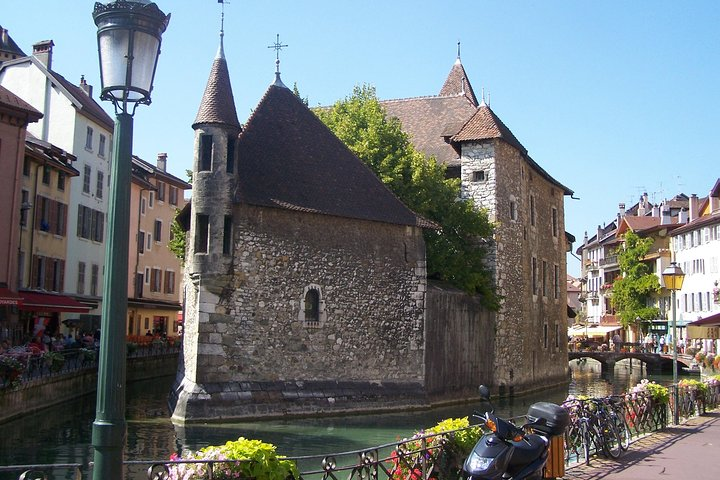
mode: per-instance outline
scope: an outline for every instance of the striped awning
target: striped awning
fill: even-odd
[[[29,291],[20,291],[21,303],[19,307],[21,310],[53,313],[57,312],[86,313],[90,311],[91,307],[76,300],[68,296],[57,294],[43,292]]]
[[[22,300],[18,294],[4,287],[0,287],[0,306],[17,306],[21,304]]]

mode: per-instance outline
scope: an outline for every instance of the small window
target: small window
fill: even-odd
[[[98,264],[92,264],[91,273],[91,279],[90,294],[94,296],[98,295],[99,268]]]
[[[551,210],[552,233],[553,237],[557,237],[558,235],[558,211],[554,206]]]
[[[157,200],[161,202],[165,202],[165,194],[166,184],[163,182],[158,182],[157,187]]]
[[[209,215],[198,214],[196,218],[196,238],[195,253],[208,253],[209,229]]]
[[[545,297],[547,296],[547,281],[546,283],[547,277],[547,263],[544,259],[542,262],[542,273],[541,271],[542,277],[541,281],[542,289],[542,296]]]
[[[223,254],[228,256],[231,252],[232,240],[232,216],[225,216],[224,219],[223,244]]]
[[[29,191],[25,190],[22,190],[21,195],[20,221],[20,226],[27,226],[28,212],[31,207],[29,200]]]
[[[149,194],[148,206],[149,208],[153,208],[154,207],[155,193],[154,191],[150,191]]]
[[[318,290],[311,289],[306,292],[304,303],[305,319],[306,324],[315,325],[319,324],[320,299]]]
[[[212,166],[212,135],[203,134],[200,138],[200,160],[199,171],[210,171]]]
[[[58,171],[57,184],[57,189],[60,191],[64,191],[65,189],[66,180],[66,176],[65,172],[60,171],[59,173]]]
[[[42,183],[45,185],[50,185],[51,169],[52,168],[48,165],[43,166]]]
[[[146,267],[144,273],[144,281],[146,285],[149,285],[150,281],[150,268],[148,267]]]
[[[86,141],[85,148],[88,150],[92,151],[93,145],[93,130],[92,128],[88,126],[86,132]]]
[[[147,233],[146,236],[147,242],[146,247],[146,251],[151,251],[152,249],[152,233]]]
[[[90,192],[91,174],[91,168],[89,165],[85,165],[84,167],[83,182],[83,193],[89,194]]]
[[[78,294],[85,294],[85,270],[86,266],[85,262],[79,262],[78,267],[77,291]]]
[[[485,171],[480,170],[482,171],[474,171],[473,174],[473,182],[484,182],[486,179]]]
[[[98,171],[97,173],[96,190],[96,197],[100,199],[104,198],[103,197],[104,177],[104,173],[102,171]]]
[[[517,221],[517,203],[515,200],[511,200],[510,203],[510,217],[511,221]]]
[[[146,211],[146,200],[143,196],[141,199],[140,209],[141,215],[145,215]]]
[[[29,177],[30,176],[31,166],[30,158],[26,157],[24,158],[23,167],[23,175],[27,177]]]
[[[162,236],[162,221],[160,220],[155,220],[154,227],[154,232],[155,242],[161,242]]]
[[[543,325],[543,348],[546,349],[548,348],[548,325],[549,324],[545,323]]]
[[[535,198],[532,194],[530,197],[530,222],[531,226],[535,226],[536,222],[535,215]]]
[[[231,135],[227,140],[227,148],[226,169],[227,173],[234,173],[235,155],[235,137]]]
[[[145,250],[145,232],[143,231],[139,231],[138,236],[138,253],[142,254]]]
[[[178,188],[174,186],[171,185],[169,188],[169,203],[175,207],[178,203]]]
[[[105,156],[105,149],[106,139],[105,135],[99,134],[98,154],[101,158]]]
[[[532,294],[536,296],[538,288],[538,281],[537,283],[538,278],[537,259],[533,256],[531,261],[532,279]]]

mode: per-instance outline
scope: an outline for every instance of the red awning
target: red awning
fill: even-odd
[[[22,304],[22,300],[18,294],[9,290],[10,289],[4,288],[0,288],[0,306],[17,306]]]
[[[63,312],[86,313],[90,311],[90,306],[81,303],[70,297],[63,295],[39,292],[22,291],[18,293],[23,301],[20,306],[20,310],[44,312]]]

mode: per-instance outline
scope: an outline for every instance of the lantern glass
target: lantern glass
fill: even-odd
[[[662,273],[663,281],[666,288],[673,291],[681,290],[685,275],[681,268],[677,264],[676,262],[672,262]]]

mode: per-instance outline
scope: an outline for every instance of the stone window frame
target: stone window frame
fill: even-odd
[[[509,205],[509,216],[511,221],[513,222],[517,222],[518,220],[518,213],[517,200],[515,196],[511,195],[509,199],[510,204]]]
[[[559,234],[559,213],[557,208],[553,206],[551,209],[551,232],[554,239],[558,238]]]
[[[472,172],[472,180],[470,180],[474,183],[482,183],[486,182],[488,178],[487,177],[486,172],[483,170],[476,170]]]
[[[324,297],[320,286],[316,284],[310,284],[304,287],[302,295],[300,299],[298,313],[298,319],[305,327],[318,328],[323,328],[327,320],[327,314]],[[317,292],[318,304],[318,320],[316,321],[306,319],[305,306],[305,302],[308,294],[311,290]]]

